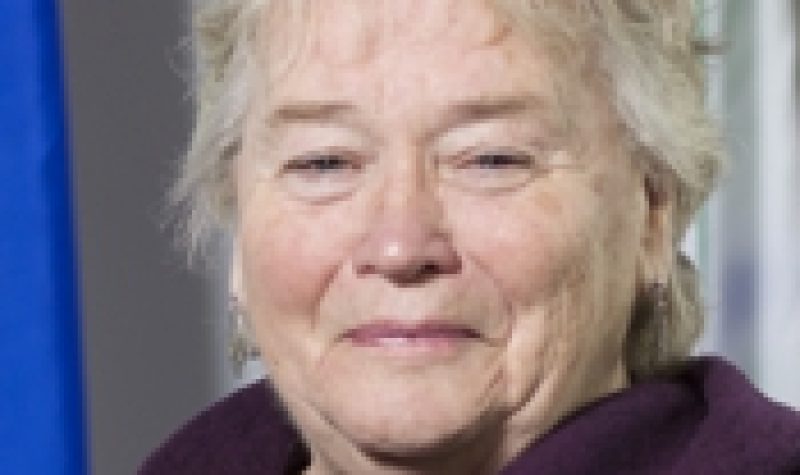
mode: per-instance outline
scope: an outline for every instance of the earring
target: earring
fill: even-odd
[[[250,338],[250,331],[245,312],[243,307],[235,297],[231,297],[228,311],[230,323],[229,327],[230,331],[229,356],[232,366],[236,378],[241,378],[243,374],[245,365],[250,361],[257,359],[260,355],[260,351],[252,342]]]
[[[649,289],[650,297],[650,301],[652,306],[653,318],[660,320],[664,320],[669,317],[670,303],[670,288],[669,284],[662,282],[654,282]]]
[[[649,300],[651,307],[651,316],[658,328],[658,334],[656,344],[658,348],[658,352],[663,356],[670,346],[669,342],[671,335],[670,327],[671,321],[671,289],[669,283],[661,282],[654,282],[649,289]]]

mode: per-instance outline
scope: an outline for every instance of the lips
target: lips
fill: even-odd
[[[429,321],[413,323],[390,321],[378,321],[358,326],[345,332],[343,337],[358,346],[426,346],[455,343],[479,339],[480,335],[478,331],[465,325],[451,322]]]

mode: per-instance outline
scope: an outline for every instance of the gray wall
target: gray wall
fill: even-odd
[[[196,272],[185,271],[182,254],[174,249],[166,232],[160,228],[165,190],[188,135],[191,106],[180,71],[183,60],[179,50],[187,21],[183,1],[146,0],[126,1],[90,0],[63,1],[66,50],[82,274],[86,358],[93,474],[132,474],[146,453],[187,418],[221,394],[217,309],[205,290],[213,284]]]

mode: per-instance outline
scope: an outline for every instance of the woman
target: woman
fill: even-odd
[[[232,395],[188,424],[145,463],[141,473],[477,474],[514,473],[785,473],[800,469],[800,416],[761,397],[738,372],[720,360],[687,357],[702,325],[702,308],[690,264],[677,251],[692,216],[712,189],[722,158],[717,133],[703,109],[703,80],[695,53],[690,1],[352,0],[334,2],[233,0],[208,4],[198,15],[199,113],[194,139],[177,192],[178,202],[187,205],[187,229],[197,244],[217,228],[232,234],[230,291],[268,370],[269,380]]]

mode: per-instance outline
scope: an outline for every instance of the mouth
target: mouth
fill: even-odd
[[[355,346],[370,347],[403,348],[417,348],[424,349],[445,348],[481,339],[480,333],[475,329],[465,325],[453,322],[429,320],[422,322],[402,322],[394,320],[380,320],[367,323],[350,329],[343,334],[343,338]]]

